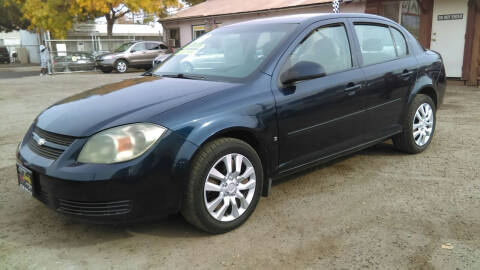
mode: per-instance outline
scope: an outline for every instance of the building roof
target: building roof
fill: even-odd
[[[202,17],[244,13],[292,8],[296,7],[307,6],[329,3],[333,0],[208,0],[206,1],[180,11],[173,15],[159,21],[171,21],[185,19]]]

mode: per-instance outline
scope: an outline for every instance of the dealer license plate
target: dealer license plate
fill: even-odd
[[[20,187],[24,190],[31,195],[33,194],[33,172],[19,164],[17,164],[17,168],[18,182]]]

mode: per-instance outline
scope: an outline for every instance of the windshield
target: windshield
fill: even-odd
[[[130,42],[129,43],[125,43],[121,45],[114,50],[114,52],[123,52],[127,50],[130,46],[134,44],[135,43]]]
[[[215,30],[200,37],[178,51],[171,57],[154,70],[154,74],[162,76],[173,75],[183,75],[188,74],[206,78],[212,78],[235,79],[247,77],[254,72],[283,40],[290,33],[295,29],[296,24],[267,24],[263,25],[249,25],[229,26]]]

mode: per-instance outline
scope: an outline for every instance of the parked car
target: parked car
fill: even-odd
[[[111,53],[110,51],[98,50],[99,51],[95,51],[91,53],[91,56],[94,57],[95,60],[98,56],[109,54]]]
[[[57,56],[54,58],[53,67],[56,72],[77,71],[90,71],[95,69],[95,59],[89,53],[81,52],[76,52],[74,53],[70,53],[65,56]]]
[[[391,138],[398,149],[411,154],[423,152],[432,141],[436,123],[436,110],[442,103],[446,86],[445,71],[442,59],[438,53],[422,48],[412,35],[400,25],[386,18],[364,14],[310,14],[263,19],[221,27],[202,36],[177,52],[153,71],[153,76],[133,79],[94,89],[60,101],[41,113],[30,127],[19,147],[17,155],[20,186],[52,208],[67,215],[97,222],[122,222],[162,216],[179,212],[194,226],[211,233],[223,233],[240,226],[253,212],[261,195],[267,195],[273,181],[295,172],[360,150]],[[194,64],[197,50],[215,45],[224,55],[223,65],[197,69],[195,64],[187,71],[181,61],[192,58]]]
[[[163,54],[168,51],[168,47],[161,42],[153,41],[135,41],[131,42],[125,43],[120,46],[112,53],[97,56],[96,61],[97,67],[105,73],[108,73],[115,69],[118,72],[122,73],[126,72],[129,67],[141,68],[148,69],[152,67],[152,62],[159,54]]]
[[[6,64],[10,63],[10,55],[8,49],[5,47],[0,47],[0,63],[8,63]]]

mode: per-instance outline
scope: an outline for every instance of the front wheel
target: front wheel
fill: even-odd
[[[181,213],[188,222],[200,229],[212,233],[223,233],[235,229],[248,219],[254,210],[259,199],[263,184],[263,170],[259,156],[251,146],[240,140],[232,138],[221,138],[208,143],[200,149],[193,160],[189,180],[182,205]]]
[[[127,61],[123,60],[118,60],[115,64],[115,70],[120,73],[124,73],[126,72],[128,68],[128,64]]]
[[[433,137],[436,124],[436,108],[434,103],[430,97],[419,93],[413,100],[409,108],[403,124],[403,132],[393,137],[394,144],[399,150],[413,154],[423,152],[429,145]]]

